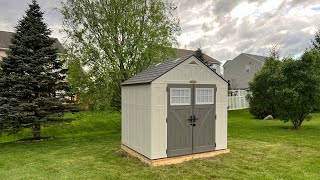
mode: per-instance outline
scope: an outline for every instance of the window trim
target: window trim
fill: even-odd
[[[170,105],[172,106],[187,105],[191,105],[191,88],[170,88]],[[185,97],[183,98],[187,97],[189,98],[189,102],[187,103],[173,103],[172,100],[173,97],[179,97],[177,98]],[[188,92],[188,96],[173,96],[173,91],[176,90],[188,90],[189,94]]]
[[[195,104],[198,105],[210,105],[215,104],[215,95],[214,97],[215,92],[215,88],[195,88],[195,93],[196,91],[195,96]],[[198,95],[198,89],[201,90],[199,89],[204,90],[212,90],[212,101],[210,102],[198,102],[198,97],[197,99]]]

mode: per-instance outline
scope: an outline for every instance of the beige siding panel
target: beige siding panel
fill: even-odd
[[[152,88],[151,94],[152,99],[151,100],[152,106],[151,119],[152,117],[151,128],[151,159],[157,159],[167,157],[166,151],[167,145],[167,135],[166,137],[167,132],[166,123],[167,102],[166,95],[167,97],[166,88],[166,84],[151,84],[151,90]]]
[[[216,106],[217,110],[216,131],[216,137],[217,149],[227,149],[227,105],[228,107],[227,94],[228,86],[226,82],[205,66],[195,58],[191,56],[191,58],[187,60],[178,66],[167,73],[160,77],[152,83],[151,87],[152,93],[152,98],[151,103],[153,108],[151,114],[152,121],[151,124],[151,147],[152,153],[151,155],[152,159],[162,158],[166,158],[167,140],[167,126],[166,122],[167,112],[167,95],[166,88],[167,84],[190,84],[190,80],[196,80],[198,84],[216,84],[217,88]],[[188,64],[193,61],[195,61],[199,64],[197,65]]]
[[[0,51],[0,59],[1,61],[3,57],[7,57],[6,52],[1,50]]]
[[[253,80],[255,74],[259,71],[260,71],[263,65],[263,62],[255,60],[243,54],[240,54],[239,56],[234,59],[224,66],[224,77],[226,80],[230,80],[231,88],[234,89],[244,89],[249,87],[248,83]],[[250,68],[250,72],[244,72],[247,64]]]
[[[151,152],[150,146],[151,144],[150,134],[151,126],[151,102],[150,98],[151,96],[150,85],[136,85],[132,86],[122,86],[122,144],[123,144],[129,147],[147,157],[150,158]]]

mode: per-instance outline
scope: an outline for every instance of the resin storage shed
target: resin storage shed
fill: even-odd
[[[216,73],[193,55],[183,57],[166,61],[153,65],[135,76],[122,83],[122,149],[126,151],[130,154],[137,157],[150,165],[156,165],[176,163],[199,157],[205,157],[228,152],[227,147],[227,109],[228,103],[227,99],[228,83]]]

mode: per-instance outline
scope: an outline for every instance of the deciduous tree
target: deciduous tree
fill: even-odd
[[[255,76],[252,82],[249,83],[249,87],[251,92],[247,97],[250,107],[250,112],[256,117],[262,119],[268,115],[273,115],[275,118],[277,115],[277,102],[278,100],[275,94],[279,84],[280,71],[281,65],[281,61],[270,56],[266,59],[265,64],[259,72]]]
[[[281,70],[281,76],[279,76],[280,82],[278,86],[276,94],[277,100],[277,113],[280,119],[286,122],[291,121],[295,129],[299,129],[304,120],[310,120],[310,114],[319,101],[320,93],[320,79],[319,72],[320,56],[319,52],[315,50],[310,50],[312,51],[305,52],[301,58],[301,60],[296,60],[288,59],[284,61]]]
[[[170,47],[177,42],[175,37],[180,33],[179,22],[174,14],[176,6],[171,3],[160,0],[90,0],[66,0],[62,5],[61,11],[64,18],[63,22],[64,26],[63,31],[68,35],[67,46],[67,59],[76,65],[71,65],[69,77],[72,87],[78,95],[81,100],[91,103],[98,109],[103,109],[107,107],[113,107],[120,110],[121,100],[120,84],[124,81],[143,70],[153,63],[169,58],[174,56],[175,51]],[[80,82],[78,79],[84,72],[85,74]],[[80,68],[84,68],[82,73]]]

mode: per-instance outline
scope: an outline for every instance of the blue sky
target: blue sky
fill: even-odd
[[[277,45],[280,47],[282,56],[296,56],[304,52],[306,48],[310,47],[310,42],[316,29],[320,28],[320,0],[218,0],[173,0],[178,6],[177,12],[182,30],[181,36],[177,37],[181,48],[194,49],[201,47],[205,53],[223,62],[236,56],[242,52],[251,53],[261,55],[267,55],[269,48],[273,45]],[[0,0],[0,30],[12,31],[17,22],[23,15],[27,5],[32,0]],[[63,42],[63,35],[59,32],[62,17],[58,11],[60,0],[37,0],[45,14],[45,20],[48,25],[53,31],[52,36],[57,37]]]

